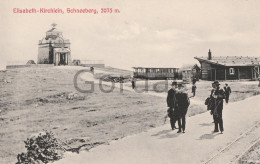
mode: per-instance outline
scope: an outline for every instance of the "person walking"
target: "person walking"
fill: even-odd
[[[133,78],[131,82],[132,84],[132,89],[135,89],[135,79]]]
[[[226,82],[224,89],[225,93],[225,100],[228,105],[229,100],[229,97],[231,93],[231,89]]]
[[[176,118],[174,114],[174,110],[176,109],[176,96],[175,98],[176,90],[177,82],[172,82],[171,86],[173,87],[168,91],[167,100],[166,99],[167,103],[168,108],[169,107],[167,111],[167,114],[170,119],[171,126],[172,130],[176,129],[175,124],[177,119]]]
[[[196,88],[197,88],[195,83],[194,85],[193,83],[192,88],[193,97],[195,97],[196,93]]]
[[[220,83],[218,81],[214,81],[214,83],[212,83],[212,86],[213,88],[211,92],[212,104],[211,113],[213,116],[215,127],[213,132],[219,132],[219,128],[222,134],[224,130],[223,123],[222,113],[223,107],[223,100],[225,97],[224,93],[225,94],[224,90],[220,88]]]
[[[186,121],[186,115],[188,110],[189,104],[190,106],[190,101],[187,93],[185,93],[183,84],[181,83],[179,84],[178,85],[178,89],[175,96],[176,96],[176,99],[177,107],[174,113],[176,116],[178,120],[178,125],[179,129],[177,133],[181,133],[181,132],[185,133]]]
[[[196,78],[195,76],[192,80],[192,84],[196,84],[197,79]]]
[[[94,75],[94,67],[92,65],[90,68],[90,70]]]

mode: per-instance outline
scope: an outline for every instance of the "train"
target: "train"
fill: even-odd
[[[155,80],[176,80],[181,79],[181,76],[179,72],[179,68],[159,68],[149,67],[151,68],[145,67],[133,67],[133,77],[136,78],[144,79]]]

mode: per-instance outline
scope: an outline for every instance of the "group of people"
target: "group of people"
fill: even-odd
[[[190,106],[190,101],[187,93],[183,90],[184,88],[183,84],[182,83],[172,82],[172,88],[168,91],[167,102],[168,107],[167,113],[170,118],[170,121],[172,130],[176,129],[175,124],[177,120],[179,129],[177,133],[181,133],[181,132],[185,133],[186,118],[186,114],[188,110],[189,104]]]
[[[178,133],[182,132],[185,133],[185,127],[186,121],[185,117],[189,107],[190,103],[188,95],[183,89],[184,87],[182,83],[172,82],[172,88],[168,91],[167,102],[168,107],[167,114],[169,118],[170,116],[170,121],[172,130],[177,129],[175,126],[176,121],[178,121]],[[222,112],[223,108],[223,100],[225,99],[226,103],[228,103],[230,94],[231,94],[231,90],[227,83],[224,88],[225,89],[220,88],[220,84],[217,80],[212,83],[213,90],[212,88],[209,98],[206,99],[205,105],[207,105],[208,110],[212,111],[210,112],[213,116],[215,127],[213,132],[219,132],[223,133],[224,129],[223,124]],[[194,86],[196,87],[195,83],[193,83],[192,91],[193,93]],[[192,96],[195,96],[195,92],[194,95]]]

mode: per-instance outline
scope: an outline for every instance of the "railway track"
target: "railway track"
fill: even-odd
[[[224,162],[223,160],[226,162],[231,163],[237,163],[240,158],[255,144],[259,141],[260,141],[260,122],[256,122],[253,126],[240,135],[234,140],[226,146],[220,150],[213,156],[205,162],[204,163],[204,164],[215,163],[219,163],[220,161]],[[235,151],[231,148],[233,147],[236,147]],[[227,155],[228,153],[227,157],[224,157],[226,152]],[[257,133],[256,135],[253,134],[254,132]],[[253,137],[250,137],[250,135],[254,135]],[[246,149],[245,148],[245,144],[247,144]],[[239,141],[243,141],[244,139],[244,143]],[[242,153],[241,151],[242,148]],[[228,161],[225,160],[230,160]]]

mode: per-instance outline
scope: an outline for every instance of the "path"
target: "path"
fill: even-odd
[[[155,96],[157,96],[165,98],[167,97],[167,93],[165,92],[146,91],[140,91],[140,89],[135,89],[137,90],[132,89],[130,82],[126,83],[114,83],[114,87],[117,88],[121,88],[121,89],[133,92],[136,92],[138,94],[147,94]],[[100,80],[96,79],[94,79],[92,75],[89,73],[83,73],[81,76],[82,80],[89,81],[94,81],[95,84],[99,84],[100,82]],[[191,104],[196,104],[201,105],[205,103],[199,100],[195,100],[191,98],[190,100]],[[102,85],[105,85],[112,86],[112,82],[110,82],[102,81]],[[109,72],[102,71],[98,70],[97,73],[101,73],[108,74]],[[149,85],[152,85],[152,83],[149,83]],[[140,81],[136,82],[139,83],[140,83]]]
[[[68,153],[65,158],[57,162],[62,164],[71,163],[102,163],[121,164],[146,163],[152,164],[163,163],[168,164],[177,163],[230,163],[235,160],[246,148],[245,146],[249,146],[254,141],[259,138],[260,134],[259,124],[260,120],[260,114],[259,110],[260,102],[260,96],[255,96],[239,102],[232,103],[226,106],[223,112],[224,126],[225,129],[224,134],[216,133],[212,133],[214,126],[212,119],[208,112],[202,114],[187,118],[187,129],[185,134],[179,134],[171,130],[169,123],[163,126],[135,135],[127,137],[117,141],[111,142],[110,145],[103,145],[92,149],[88,152],[81,152],[79,155],[74,153]]]
[[[129,83],[113,83],[115,84],[115,88],[121,88],[124,90],[135,92],[138,94],[147,94],[155,96],[157,96],[165,98],[167,97],[167,93],[165,92],[159,92],[151,91],[145,92],[147,91],[141,92],[137,88],[137,91],[132,89],[131,84],[131,82],[127,82]],[[99,84],[99,80],[94,78],[92,74],[88,73],[83,73],[79,76],[81,76],[82,80],[88,81],[92,81],[96,84]],[[84,70],[89,70],[89,68],[77,66],[58,66],[60,67],[55,67],[55,69],[67,69]],[[191,104],[195,104],[200,105],[204,104],[204,102],[197,99],[195,100],[191,98],[190,100]],[[95,72],[95,73],[112,74],[116,74],[113,72],[105,71],[96,69]],[[105,85],[112,86],[112,82],[110,82],[102,81],[102,85]],[[138,83],[144,83],[144,81],[138,81],[137,84],[138,87]],[[152,85],[153,82],[149,81],[149,85]],[[156,82],[158,82],[157,80]]]

